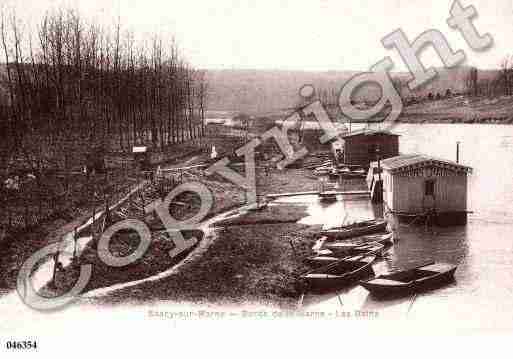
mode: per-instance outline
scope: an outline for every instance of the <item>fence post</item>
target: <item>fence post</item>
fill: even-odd
[[[75,259],[77,254],[77,239],[78,241],[77,234],[77,227],[75,227],[74,230],[73,238],[74,240],[74,246],[73,255],[73,259]]]
[[[25,207],[24,216],[25,228],[28,228],[29,226],[29,210],[27,200],[25,197],[24,203]]]
[[[96,216],[95,210],[95,206],[96,202],[97,201],[93,200],[92,218],[91,229],[91,233],[93,238],[93,242],[95,239],[95,214]]]
[[[54,255],[54,265],[53,270],[52,281],[55,288],[56,286],[56,275],[59,265],[59,254],[60,248]]]
[[[143,211],[145,214],[145,206],[144,193],[142,189],[140,192],[140,197],[142,205]]]
[[[41,190],[39,187],[38,196],[38,201],[39,199],[38,208],[38,216],[39,214],[38,220],[37,222],[41,221],[42,223],[43,219],[42,210],[42,205],[43,201],[42,200],[42,195]]]

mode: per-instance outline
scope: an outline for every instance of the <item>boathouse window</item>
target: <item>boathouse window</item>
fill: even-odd
[[[435,190],[435,180],[431,180],[433,179],[429,180],[426,180],[425,183],[425,195],[428,196],[434,196]]]

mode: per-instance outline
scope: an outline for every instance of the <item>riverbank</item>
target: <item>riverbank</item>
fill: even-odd
[[[88,299],[97,304],[112,304],[136,301],[141,304],[146,302],[167,301],[182,303],[232,305],[254,303],[267,306],[294,309],[303,290],[299,276],[309,269],[302,261],[309,255],[310,248],[315,241],[315,230],[303,225],[292,223],[291,224],[234,226],[224,228],[203,253],[191,261],[183,264],[177,272],[164,278],[115,291],[106,296]]]
[[[295,223],[307,215],[304,208],[300,206],[272,205],[254,212],[248,212],[225,222],[226,227],[216,228],[211,238],[202,239],[211,242],[200,246],[188,260],[183,262],[183,255],[176,259],[165,255],[170,249],[168,241],[156,240],[142,259],[120,271],[109,272],[108,268],[100,269],[98,278],[94,273],[87,290],[112,286],[155,276],[181,262],[179,269],[168,276],[111,292],[100,298],[86,299],[103,303],[117,303],[122,302],[168,300],[180,302],[225,303],[257,302],[269,305],[289,308],[294,307],[302,292],[299,276],[308,269],[302,261],[310,254],[310,249],[315,241],[316,228]],[[289,191],[300,188],[316,189],[318,181],[308,170],[293,169],[283,171],[273,170],[268,173],[257,173],[258,194]],[[211,189],[215,198],[212,215],[229,212],[234,208],[243,204],[244,194],[240,188],[228,183],[209,180],[205,178],[201,181]],[[194,202],[194,197],[186,199],[182,198],[176,201]],[[94,265],[99,264],[94,260]]]

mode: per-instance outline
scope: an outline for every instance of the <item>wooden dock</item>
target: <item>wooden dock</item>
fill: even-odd
[[[268,194],[266,196],[267,198],[272,199],[283,197],[297,196],[314,195],[320,195],[321,193],[320,191],[306,191],[304,192],[290,192],[286,193]],[[364,190],[361,190],[357,191],[326,191],[322,192],[323,195],[364,195],[369,196],[371,192]]]
[[[306,191],[304,192],[290,192],[286,193],[268,194],[265,196],[268,198],[273,198],[286,197],[295,196],[314,195],[319,195],[320,192],[318,191]]]

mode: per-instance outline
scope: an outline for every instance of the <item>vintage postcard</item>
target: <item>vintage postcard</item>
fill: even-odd
[[[84,356],[187,355],[260,356],[260,350],[301,356],[400,355],[433,357],[435,348],[447,355],[490,355],[510,341],[513,327],[513,2],[509,0],[358,0],[253,1],[145,0],[1,0],[0,15],[0,357],[18,355]]]

